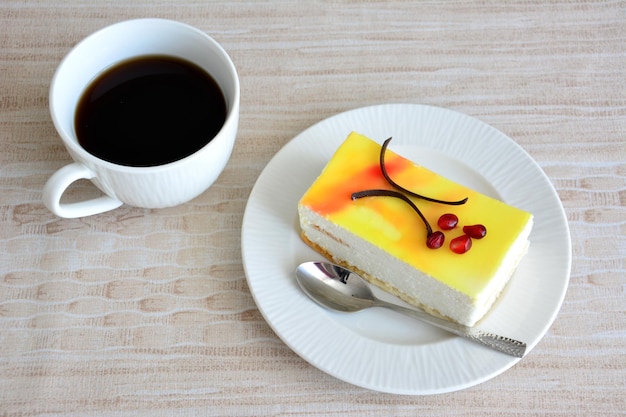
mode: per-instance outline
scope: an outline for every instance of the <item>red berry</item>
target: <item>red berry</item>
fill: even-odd
[[[441,216],[438,220],[438,225],[440,229],[445,230],[450,230],[456,227],[458,223],[458,217],[455,215],[451,213],[446,213]]]
[[[472,240],[470,236],[466,235],[462,235],[453,239],[450,243],[450,248],[453,252],[458,254],[462,254],[466,252],[471,248],[472,244]]]
[[[427,239],[426,243],[428,248],[432,249],[436,249],[440,248],[443,244],[445,240],[445,238],[444,234],[440,231],[435,231],[428,236]]]
[[[485,226],[481,224],[476,224],[478,225],[464,226],[463,228],[463,232],[472,238],[477,239],[482,239],[486,234],[486,230]]]

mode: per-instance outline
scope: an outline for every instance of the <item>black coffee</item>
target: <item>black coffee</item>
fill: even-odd
[[[182,59],[163,56],[147,56],[125,61],[108,69],[94,80],[87,88],[80,99],[75,116],[75,128],[79,143],[89,152],[102,159],[118,164],[143,167],[159,165],[175,161],[190,155],[208,143],[222,127],[226,118],[226,103],[223,93],[213,78],[198,66]]]

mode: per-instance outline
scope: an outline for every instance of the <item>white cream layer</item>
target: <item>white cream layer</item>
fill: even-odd
[[[467,295],[416,269],[390,254],[331,222],[301,204],[298,208],[303,236],[323,251],[334,261],[353,269],[374,284],[399,297],[408,303],[420,307],[433,314],[445,317],[462,324],[472,326],[486,314],[504,288],[528,247],[528,237],[532,228],[532,219],[510,248],[488,285],[474,298]]]

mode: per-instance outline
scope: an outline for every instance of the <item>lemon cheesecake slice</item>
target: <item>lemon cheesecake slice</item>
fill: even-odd
[[[387,149],[388,140],[382,145],[353,131],[337,150],[319,176],[299,201],[298,209],[302,238],[306,243],[329,259],[360,274],[371,283],[430,313],[471,327],[486,314],[504,288],[527,249],[533,218],[531,214],[454,182]]]

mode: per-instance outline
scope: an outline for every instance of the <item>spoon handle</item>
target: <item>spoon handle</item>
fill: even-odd
[[[526,343],[507,337],[491,333],[478,329],[469,327],[433,316],[423,311],[411,309],[378,300],[376,305],[390,309],[421,320],[442,329],[493,349],[518,358],[522,358],[525,354],[526,350]]]

